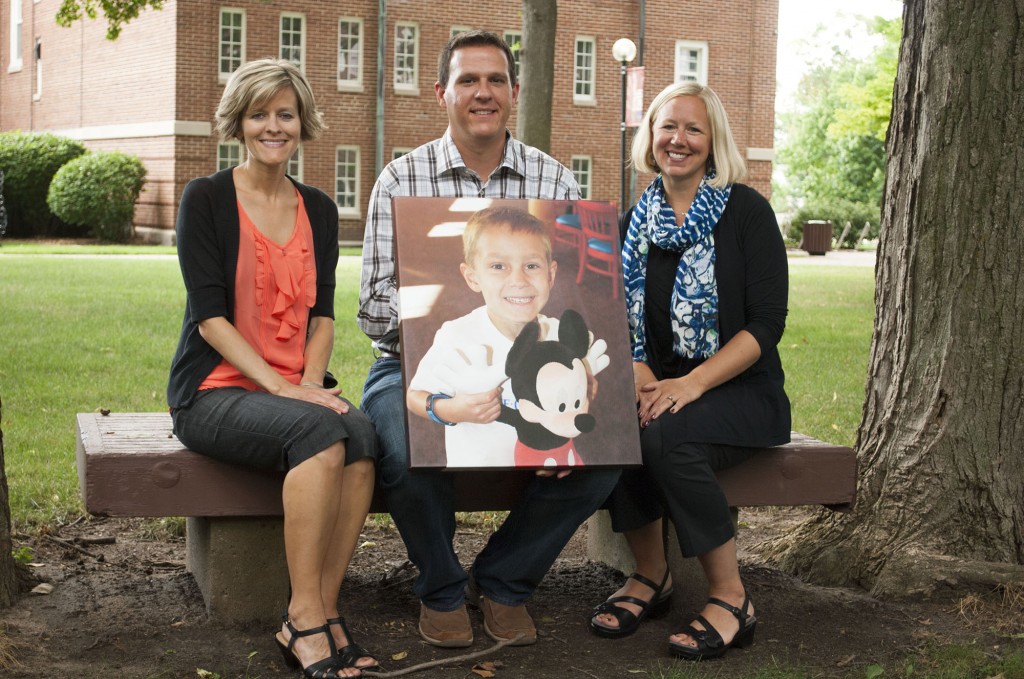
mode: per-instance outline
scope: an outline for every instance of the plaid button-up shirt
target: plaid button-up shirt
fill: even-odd
[[[394,231],[391,198],[396,196],[467,197],[574,200],[579,199],[579,187],[572,172],[548,155],[514,139],[507,132],[504,158],[488,179],[482,179],[466,166],[450,134],[447,130],[442,138],[427,143],[389,163],[378,178],[371,194],[363,247],[363,259],[357,323],[378,350],[399,354],[397,306],[397,289],[394,264]]]

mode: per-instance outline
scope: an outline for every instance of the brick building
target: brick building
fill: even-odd
[[[440,135],[447,122],[434,97],[437,53],[453,31],[484,28],[501,33],[513,44],[521,40],[521,3],[513,0],[413,0],[324,2],[320,0],[226,0],[222,3],[193,0],[169,0],[161,11],[147,10],[125,27],[118,41],[105,40],[106,20],[85,20],[63,29],[53,21],[61,0],[0,0],[0,130],[50,131],[83,140],[92,149],[117,149],[141,156],[150,174],[135,215],[138,226],[172,228],[178,199],[186,181],[239,161],[238,144],[219,144],[212,134],[212,117],[228,74],[242,62],[271,55],[294,59],[308,76],[330,127],[321,139],[305,146],[293,163],[292,174],[337,198],[343,239],[360,240],[377,164]],[[714,87],[725,103],[739,147],[748,160],[748,183],[769,194],[773,138],[778,0],[570,0],[559,4],[552,124],[552,155],[574,170],[591,199],[619,199],[621,79],[611,48],[617,38],[628,37],[641,46],[645,77],[644,104],[675,78],[697,79]]]

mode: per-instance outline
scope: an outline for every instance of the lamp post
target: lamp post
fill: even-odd
[[[637,49],[635,43],[627,38],[619,38],[614,44],[612,50],[613,57],[621,64],[621,79],[622,87],[620,133],[621,137],[620,166],[620,200],[619,207],[620,211],[625,209],[627,199],[626,194],[626,112],[627,90],[627,65],[636,57]]]

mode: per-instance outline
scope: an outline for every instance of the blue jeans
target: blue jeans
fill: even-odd
[[[379,485],[385,490],[389,510],[407,548],[410,559],[420,571],[413,591],[427,607],[440,611],[452,611],[463,605],[467,576],[454,551],[454,472],[409,469],[405,421],[405,400],[399,359],[381,357],[371,368],[364,386],[361,407],[375,425],[381,446],[377,468]],[[530,597],[574,532],[602,503],[617,483],[619,469],[589,469],[577,471],[562,479],[533,476],[523,496],[475,560],[471,568],[477,587],[491,600],[510,606],[520,605]]]

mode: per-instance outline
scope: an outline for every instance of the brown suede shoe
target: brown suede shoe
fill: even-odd
[[[444,612],[430,609],[421,603],[421,611],[419,621],[419,633],[424,640],[433,645],[445,648],[464,648],[473,644],[473,632],[467,611],[464,605],[450,612]]]
[[[534,644],[537,639],[537,631],[533,620],[526,608],[525,604],[517,606],[508,606],[495,602],[484,596],[480,596],[479,605],[484,617],[484,629],[488,636],[495,641],[506,641],[519,636],[520,638],[510,643],[511,646],[522,646]]]

